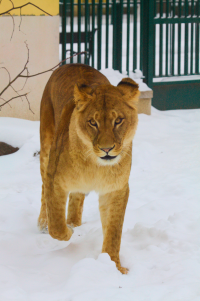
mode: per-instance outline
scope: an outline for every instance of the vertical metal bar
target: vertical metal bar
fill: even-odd
[[[119,31],[117,37],[118,42],[119,46],[118,57],[118,69],[122,74],[122,43],[123,39],[122,37],[123,29],[122,31],[123,27],[123,0],[120,0],[120,10],[118,11],[119,17],[119,22],[118,27]]]
[[[175,72],[173,71],[175,71],[174,68],[174,62],[175,46],[175,26],[174,24],[170,25],[172,26],[172,35],[170,36],[172,36],[171,40],[172,46],[171,50],[172,48],[171,59],[171,73],[173,76]],[[173,18],[175,18],[175,6],[176,0],[173,0]]]
[[[168,45],[169,47],[168,42],[169,36],[168,29],[169,27],[167,23],[166,25],[166,51],[165,49],[166,55],[166,62],[165,75],[168,76],[168,62],[169,64],[168,57],[168,53],[169,55],[168,49]],[[169,0],[166,0],[166,16],[168,19],[169,15]]]
[[[154,13],[153,13],[155,10],[154,5],[155,7],[155,1],[152,1],[152,3],[150,3],[150,10],[149,12],[152,19],[149,19],[149,26],[150,28],[149,33],[149,37],[150,41],[152,38],[152,43],[151,41],[152,46],[150,46],[149,51],[149,61],[151,56],[152,56],[153,60],[153,64],[150,65],[151,67],[149,71],[149,76],[148,74],[149,80],[149,87],[153,88],[153,79],[155,72],[156,61],[155,52],[156,39],[155,32],[155,25],[152,25],[154,17]],[[152,14],[151,12],[152,9]]]
[[[71,34],[71,41],[70,50],[71,48],[70,54],[71,56],[70,63],[73,63],[73,51],[74,37],[74,33],[73,35],[74,31],[74,0],[71,0],[71,14],[70,16],[71,20],[70,18],[71,23],[70,21],[71,26],[70,30]]]
[[[163,61],[163,24],[160,24],[160,31],[159,46],[160,46],[159,49],[159,76],[162,77],[162,73]],[[160,19],[163,15],[163,0],[160,0]]]
[[[150,42],[153,43],[154,50],[155,54],[155,56],[153,56],[153,77],[156,77],[156,64],[157,66],[156,57],[156,44],[157,30],[159,25],[157,24],[155,24],[154,27],[154,34],[155,32],[154,40]],[[158,17],[159,11],[160,13],[158,2],[161,0],[154,0],[153,18],[154,19]],[[153,20],[152,21],[153,23]]]
[[[90,25],[91,21],[91,16],[90,11],[91,5],[89,0],[88,7],[88,24],[87,28],[88,34],[88,51],[89,51],[87,64],[90,65],[90,52],[91,54],[90,46],[90,42],[91,38],[90,34],[91,28],[91,23]],[[92,39],[94,38],[93,36]]]
[[[97,57],[98,55],[97,60],[98,60],[97,65],[97,69],[100,70],[101,68],[101,54],[102,44],[101,46],[102,40],[102,0],[99,0],[98,15],[98,44]]]
[[[95,60],[95,54],[94,50],[95,44],[95,0],[92,0],[92,38],[93,36],[92,41],[92,67],[94,67],[95,63],[94,64]]]
[[[200,73],[199,66],[199,37],[200,27],[200,23],[197,23],[197,59],[196,57],[197,65],[197,73],[199,74]]]
[[[195,16],[194,15],[194,0],[191,0],[191,17]]]
[[[146,0],[143,3],[143,73],[145,77],[144,82],[151,88],[152,88],[153,82],[153,76],[155,67],[154,60],[155,51],[154,50],[154,46],[155,36],[154,38],[155,32],[155,27],[153,23],[154,15],[154,4],[155,4],[154,0],[150,0],[146,1]]]
[[[86,50],[85,59],[85,64],[88,64],[88,54],[89,56],[88,51],[88,26],[89,18],[88,7],[89,9],[88,4],[88,0],[85,0],[85,52]]]
[[[139,69],[142,70],[143,70],[143,0],[141,0],[140,3],[140,64]]]
[[[171,46],[172,44],[171,49],[171,75],[174,75],[175,71],[174,73],[175,69],[174,71],[174,60],[175,44],[175,25],[173,24],[171,24],[171,32],[172,30],[171,35]]]
[[[137,0],[134,0],[134,37],[133,42],[134,40],[133,49],[133,72],[137,67]]]
[[[126,54],[126,69],[128,76],[129,74],[129,56],[130,44],[129,46],[130,42],[130,0],[127,0],[127,42],[126,51],[127,49]]]
[[[81,51],[81,0],[78,0],[78,53],[82,52]],[[81,55],[79,55],[78,58],[78,63],[81,63]]]
[[[116,3],[116,11],[115,18],[116,20],[113,19],[114,23],[113,24],[113,33],[115,36],[115,44],[113,44],[113,48],[115,48],[115,50],[114,55],[115,53],[114,62],[115,66],[114,67],[115,70],[120,70],[118,71],[122,72],[122,27],[123,9],[123,0],[120,0],[120,2]]]
[[[158,4],[157,6],[157,2],[160,0],[154,0],[154,17],[156,17],[158,9],[157,8]]]
[[[151,85],[153,85],[153,77],[155,77],[156,69],[156,25],[153,25],[152,28],[152,35],[153,39],[150,43],[154,46],[150,46],[152,47],[153,62],[152,67],[152,74]],[[154,10],[154,16],[153,13],[152,14],[154,19],[156,16],[156,9],[155,0],[154,3],[152,5],[152,10]]]
[[[190,74],[193,74],[193,39],[194,27],[194,23],[191,23],[191,42],[190,57]]]
[[[195,73],[198,74],[200,73],[199,66],[199,61],[200,57],[199,52],[200,50],[199,45],[200,39],[199,35],[200,31],[200,24],[198,21],[196,24],[195,44],[195,57],[196,61],[195,68]],[[197,0],[196,7],[196,14],[199,18],[200,10],[200,0]]]
[[[187,75],[188,73],[188,23],[186,23],[185,26],[185,52],[184,56],[185,54],[184,70],[184,74]],[[188,0],[185,0],[185,16],[187,19],[188,15]]]
[[[113,69],[116,70],[116,33],[117,35],[116,30],[116,0],[113,0],[112,5],[113,10],[112,8],[113,14],[112,13],[113,28],[113,59],[112,66],[113,64]]]
[[[194,43],[194,23],[191,23],[191,47],[190,52],[191,56],[190,59],[191,57],[190,64],[190,74],[194,74],[193,67],[194,67],[193,62],[194,57],[193,53],[194,49],[193,45]],[[195,16],[194,15],[194,0],[192,0],[191,5],[191,17]]]
[[[179,23],[178,26],[178,75],[181,75],[181,23]],[[181,18],[181,9],[182,5],[181,7],[182,3],[181,0],[179,0],[178,13],[178,17]]]
[[[66,12],[67,8],[66,10],[67,5],[66,4],[67,0],[63,0],[63,9],[62,13],[63,11],[62,20],[62,35],[63,39],[62,44],[62,61],[66,59]],[[67,63],[65,62],[62,63],[63,65]]]
[[[157,41],[156,36],[157,38],[158,25],[156,25],[158,24],[154,25],[154,34],[153,41],[150,43],[153,43],[154,50],[153,63],[153,77],[154,77],[158,76],[156,74],[157,69],[156,71],[157,61],[156,59],[157,59],[156,55],[157,55],[156,49],[157,45],[156,46]],[[158,58],[159,60],[159,57]]]
[[[109,0],[106,0],[106,54],[105,52],[106,57],[105,64],[105,68],[108,68],[108,60],[109,52],[108,54],[109,48]]]
[[[160,18],[164,17],[163,16],[163,0],[160,0]]]

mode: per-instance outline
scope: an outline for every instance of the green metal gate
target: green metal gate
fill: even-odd
[[[146,39],[146,45],[143,45],[145,51],[143,63],[143,70],[146,82],[153,90],[154,95],[153,100],[153,106],[161,110],[174,109],[200,108],[200,66],[199,62],[200,56],[200,0],[150,0],[144,2],[144,9],[146,13],[146,25],[144,25],[148,30],[144,32],[144,42]]]
[[[129,74],[129,72],[138,69],[142,69],[142,34],[140,26],[143,15],[142,2],[139,0],[129,0],[125,1],[121,0],[104,0],[106,1],[98,0],[85,1],[63,0],[60,4],[60,9],[62,17],[62,60],[66,59],[66,54],[72,56],[74,52],[86,51],[88,55],[85,55],[84,62],[98,69],[113,68],[114,70],[125,71]],[[81,55],[77,58],[72,58],[70,62],[83,62]]]
[[[70,62],[81,62],[91,65],[97,69],[112,68],[121,72],[128,74],[136,69],[142,70],[144,76],[144,80],[154,93],[153,104],[156,108],[163,110],[169,109],[190,108],[195,108],[200,107],[200,68],[199,64],[200,52],[200,0],[103,0],[87,0],[83,1],[79,0],[63,0],[60,4],[60,9],[62,16],[62,31],[61,35],[62,45],[62,57],[63,61],[67,56],[72,56],[74,52],[86,51],[85,55],[71,58]]]

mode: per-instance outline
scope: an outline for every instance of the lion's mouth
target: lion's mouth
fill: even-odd
[[[107,155],[103,157],[99,157],[102,159],[105,160],[111,160],[117,157],[118,156],[111,156]]]

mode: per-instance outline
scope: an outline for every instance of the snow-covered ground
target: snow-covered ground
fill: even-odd
[[[200,110],[182,110],[162,112],[152,108],[152,116],[139,115],[139,123],[137,132],[134,138],[132,168],[130,179],[130,195],[124,223],[120,255],[122,265],[130,269],[128,275],[122,275],[117,269],[107,254],[101,254],[102,241],[103,237],[98,207],[98,198],[95,193],[91,193],[86,197],[83,215],[83,225],[77,228],[69,242],[61,242],[52,238],[47,234],[40,233],[37,228],[37,220],[40,208],[41,180],[39,169],[39,156],[33,154],[39,151],[39,122],[34,122],[11,118],[0,118],[0,141],[6,142],[21,149],[14,154],[0,157],[0,301],[158,301],[200,301],[200,295],[200,131]],[[110,81],[118,80],[111,72]]]

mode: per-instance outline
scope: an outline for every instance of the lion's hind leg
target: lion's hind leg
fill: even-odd
[[[67,224],[72,226],[75,227],[80,226],[82,222],[82,214],[85,195],[81,193],[70,193],[69,198],[68,210],[67,219]]]

